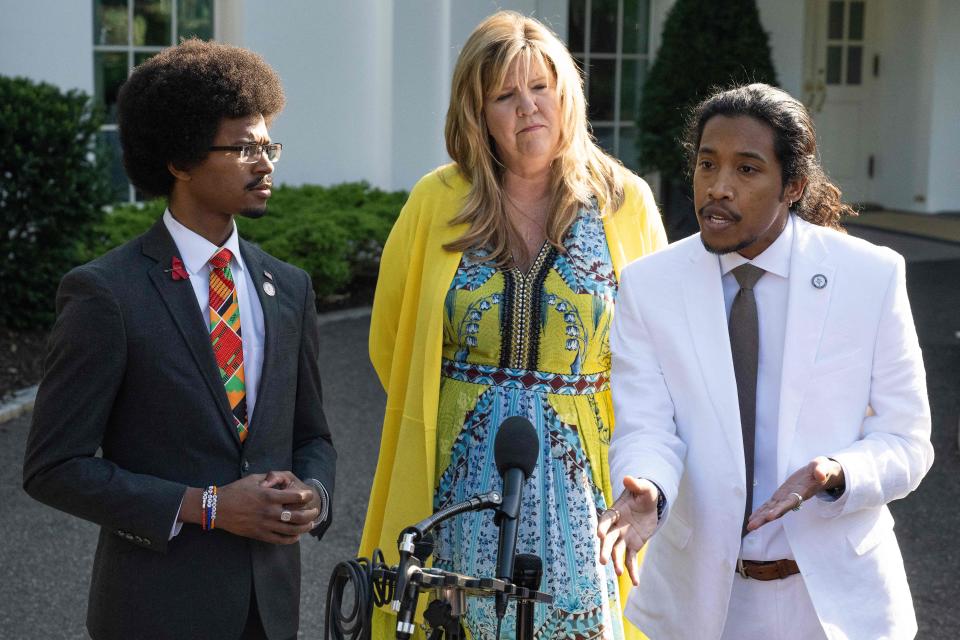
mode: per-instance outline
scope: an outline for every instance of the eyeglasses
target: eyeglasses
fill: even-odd
[[[265,151],[267,159],[272,163],[276,163],[279,159],[282,151],[282,143],[270,143],[258,144],[252,143],[250,144],[227,146],[211,146],[208,150],[215,151],[228,151],[239,152],[239,162],[244,163],[257,163]]]

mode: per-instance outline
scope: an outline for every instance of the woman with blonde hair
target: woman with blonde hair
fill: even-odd
[[[613,501],[606,455],[614,422],[609,389],[609,335],[620,269],[630,261],[666,244],[662,223],[648,185],[598,148],[588,130],[581,74],[563,43],[538,21],[506,10],[484,20],[469,37],[456,64],[445,130],[447,149],[454,162],[428,173],[414,188],[384,248],[371,322],[370,357],[388,396],[379,457],[360,552],[368,556],[378,546],[394,562],[399,531],[442,507],[502,486],[494,463],[493,444],[499,426],[508,416],[524,416],[535,426],[540,448],[537,466],[525,484],[516,552],[537,554],[544,562],[541,589],[554,597],[553,605],[535,607],[535,634],[544,638],[624,638],[638,632],[624,628],[617,575],[598,562],[597,518]],[[489,511],[461,515],[437,529],[433,562],[436,567],[480,577],[494,576],[498,534]],[[470,600],[463,623],[471,638],[494,638],[498,629],[491,599]],[[395,621],[384,611],[375,612],[374,637],[394,637]],[[513,606],[502,623],[507,638],[513,636]]]

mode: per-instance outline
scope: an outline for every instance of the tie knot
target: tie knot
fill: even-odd
[[[732,271],[741,289],[752,290],[757,282],[766,271],[749,263],[745,263],[735,268]]]
[[[232,258],[232,254],[230,250],[226,248],[223,248],[214,255],[209,261],[212,267],[218,269],[223,269],[227,267]]]

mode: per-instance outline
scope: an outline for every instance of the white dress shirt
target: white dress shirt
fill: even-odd
[[[167,208],[163,216],[163,221],[173,240],[182,259],[197,300],[199,310],[205,326],[209,326],[209,278],[211,269],[209,261],[221,248],[228,248],[232,254],[230,265],[234,280],[240,311],[241,333],[244,363],[244,375],[248,428],[256,428],[249,423],[255,408],[258,384],[262,372],[265,335],[263,312],[254,284],[242,258],[235,221],[228,239],[220,248],[178,222]],[[170,539],[179,534],[182,524],[178,522],[179,510],[171,532]]]
[[[232,233],[220,248],[178,222],[167,208],[163,220],[175,243],[189,275],[205,325],[209,327],[209,278],[211,270],[209,260],[222,248],[228,248],[232,254],[230,267],[233,274],[240,311],[241,334],[243,347],[245,388],[248,423],[254,412],[257,396],[258,383],[262,372],[265,335],[265,328],[262,308],[256,292],[256,287],[243,261],[235,221]]]
[[[757,383],[754,464],[753,510],[769,499],[779,486],[777,475],[777,445],[781,379],[786,326],[790,263],[795,225],[792,214],[780,236],[761,254],[750,260],[735,252],[719,255],[725,304],[728,320],[733,301],[740,288],[731,270],[749,261],[766,272],[757,282],[754,288],[758,316],[759,336],[759,353]],[[763,561],[793,558],[781,521],[777,520],[766,524],[744,537],[741,551],[743,560]]]

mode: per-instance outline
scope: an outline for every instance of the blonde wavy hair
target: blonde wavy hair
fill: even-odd
[[[444,247],[450,251],[469,251],[484,248],[490,251],[489,258],[499,266],[511,265],[510,239],[517,234],[507,215],[503,187],[504,167],[497,155],[483,113],[485,98],[500,89],[513,63],[519,59],[522,70],[541,63],[554,75],[559,96],[561,129],[558,152],[551,169],[551,198],[546,227],[547,241],[563,252],[562,240],[582,206],[589,206],[594,197],[601,213],[617,211],[623,202],[625,168],[598,147],[588,128],[582,77],[565,45],[540,22],[512,11],[501,11],[489,17],[476,27],[461,51],[454,72],[445,129],[447,151],[471,186],[463,208],[450,224],[468,224],[468,229],[462,236]]]

